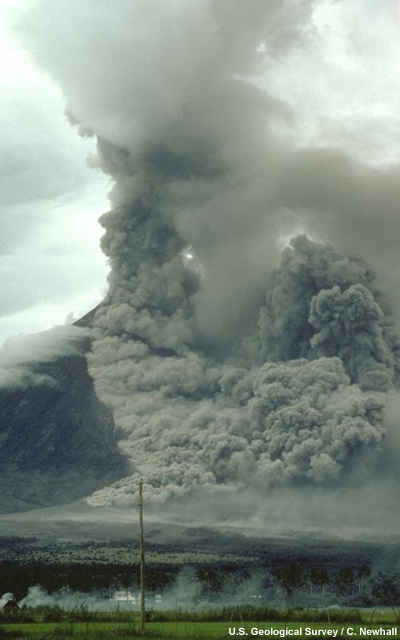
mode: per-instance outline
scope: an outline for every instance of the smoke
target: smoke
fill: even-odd
[[[87,329],[71,326],[60,326],[50,330],[28,335],[22,334],[6,339],[0,352],[0,387],[26,387],[39,384],[55,385],[54,379],[50,376],[35,370],[35,365],[52,361],[63,356],[82,354],[82,342],[90,335]]]
[[[94,349],[89,358],[91,370],[102,398],[112,407],[122,436],[121,445],[138,466],[139,472],[95,494],[90,503],[128,505],[134,498],[140,473],[146,477],[148,496],[159,501],[182,495],[200,486],[206,493],[235,492],[251,486],[261,492],[268,488],[300,483],[326,486],[348,480],[351,472],[363,465],[372,468],[377,459],[385,431],[384,414],[386,392],[396,385],[398,341],[390,317],[386,315],[377,301],[374,276],[362,263],[340,257],[329,245],[316,245],[303,236],[295,239],[283,254],[281,268],[269,277],[264,304],[260,307],[258,324],[231,356],[223,359],[212,355],[211,349],[191,349],[184,344],[159,354],[149,333],[145,339],[136,327],[137,338],[121,332],[119,327],[94,342]],[[135,314],[123,303],[123,317]],[[104,321],[104,311],[99,312],[99,322]],[[157,324],[149,315],[149,325]]]
[[[266,297],[266,303],[261,310],[259,320],[263,357],[268,359],[283,360],[305,357],[340,356],[351,379],[364,390],[386,391],[394,386],[399,370],[399,343],[393,320],[388,313],[387,302],[377,288],[374,274],[362,260],[345,258],[336,254],[331,247],[311,242],[304,236],[299,236],[291,242],[291,247],[283,252],[281,269],[271,276]]]
[[[219,607],[246,603],[256,605],[265,602],[264,585],[266,579],[274,585],[269,591],[269,602],[281,602],[281,590],[267,570],[253,570],[239,571],[220,576],[217,584],[211,585],[206,575],[199,577],[194,567],[187,566],[181,569],[171,586],[159,589],[154,593],[148,590],[146,594],[146,608],[155,611],[188,611],[206,606],[214,609]],[[75,611],[84,610],[93,612],[110,611],[108,612],[140,610],[140,589],[133,585],[126,589],[114,585],[108,592],[94,591],[89,592],[75,591],[67,587],[51,593],[39,585],[28,588],[28,593],[19,603],[20,607],[34,608],[41,607],[57,607],[65,611]],[[0,607],[13,598],[13,594],[7,592],[0,600]]]
[[[199,491],[222,500],[248,487],[262,497],[268,488],[297,485],[326,486],[350,482],[361,469],[377,470],[385,429],[384,403],[398,386],[399,342],[387,293],[397,282],[398,166],[371,167],[348,152],[319,146],[301,147],[294,139],[299,123],[289,101],[260,86],[295,52],[314,45],[319,37],[314,20],[318,1],[252,2],[215,0],[166,2],[154,0],[86,2],[83,7],[61,0],[53,4],[39,2],[20,28],[36,59],[63,85],[70,119],[82,135],[97,136],[99,154],[90,161],[114,179],[110,212],[100,218],[105,231],[101,245],[110,262],[109,291],[95,318],[95,337],[89,363],[99,397],[113,410],[122,450],[133,462],[138,472],[93,495],[91,504],[131,505],[135,499],[139,476],[145,476],[148,497],[158,502]],[[281,266],[276,270],[283,238],[296,235],[300,229],[322,242],[300,235],[283,252]],[[370,257],[372,269],[361,259],[348,256],[360,254]]]
[[[72,611],[83,607],[89,611],[107,611],[116,609],[106,598],[102,597],[100,593],[95,592],[91,593],[86,593],[72,590],[65,588],[50,594],[45,589],[38,585],[29,588],[27,595],[19,602],[19,606],[32,608],[41,607],[58,607],[67,611]]]
[[[2,609],[7,602],[14,599],[14,597],[12,593],[8,592],[6,593],[4,593],[0,599],[0,610],[2,610]]]

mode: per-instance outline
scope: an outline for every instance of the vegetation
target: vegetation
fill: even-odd
[[[54,543],[42,546],[27,543],[25,539],[14,537],[7,537],[4,544],[4,538],[0,538],[0,562],[27,564],[53,564],[56,557],[59,564],[117,564],[122,566],[136,564],[140,561],[140,553],[139,546],[134,544],[129,540],[114,542],[99,542],[91,541],[83,543]],[[185,565],[193,562],[214,563],[222,559],[226,561],[248,561],[249,557],[230,553],[217,553],[204,550],[165,549],[165,548],[147,543],[146,560],[148,564],[172,564]]]
[[[270,570],[264,566],[255,567],[253,563],[219,561],[212,564],[199,561],[189,565],[151,563],[147,568],[147,588],[150,598],[157,594],[169,593],[170,597],[178,598],[181,605],[188,608],[197,602],[223,604],[227,602],[251,603],[256,599],[258,604],[272,604],[284,606],[304,605],[310,607],[336,605],[359,607],[384,606],[397,606],[400,602],[400,572],[373,573],[367,564],[355,568],[345,567],[334,571],[303,568],[300,564],[291,563],[282,568]],[[140,580],[140,568],[138,563],[132,566],[115,564],[33,564],[1,563],[0,568],[0,581],[2,593],[12,592],[18,601],[25,597],[30,587],[37,585],[50,594],[58,593],[63,590],[69,592],[96,593],[99,597],[108,599],[116,590],[123,589],[139,590]],[[181,586],[182,575],[185,583]]]
[[[227,607],[222,609],[199,612],[166,611],[161,613],[153,612],[147,624],[147,637],[157,640],[166,640],[174,638],[185,640],[227,640],[229,630],[244,628],[251,638],[251,628],[283,630],[286,626],[295,629],[310,627],[317,630],[337,629],[340,637],[349,637],[346,630],[350,628],[354,631],[353,639],[359,637],[358,630],[361,625],[369,629],[378,629],[396,624],[398,620],[396,612],[386,612],[384,617],[380,617],[379,622],[374,618],[375,612],[345,611],[331,611],[310,610],[298,608],[282,610],[266,607]],[[123,640],[140,636],[139,618],[137,613],[93,613],[80,609],[68,613],[59,609],[45,607],[32,610],[25,609],[12,617],[3,616],[0,620],[0,639],[5,640],[13,638],[44,640],[72,639],[79,640]]]
[[[397,542],[386,546],[384,555],[378,543],[355,544],[342,541],[313,540],[312,536],[303,540],[261,539],[246,538],[242,535],[224,536],[206,530],[199,529],[187,535],[187,539],[158,545],[150,540],[147,544],[147,587],[149,594],[174,592],[181,607],[199,603],[224,605],[233,602],[290,606],[326,607],[331,605],[360,607],[379,606],[397,606],[400,602],[400,573],[394,570],[400,550]],[[73,543],[67,541],[44,544],[33,538],[10,536],[0,538],[0,582],[2,593],[11,591],[19,601],[27,595],[29,587],[39,585],[50,594],[65,590],[93,593],[108,599],[113,591],[120,589],[138,590],[140,582],[139,549],[131,540]],[[183,589],[178,585],[184,572],[186,583]]]
[[[270,607],[255,607],[247,605],[243,606],[228,606],[217,608],[212,608],[201,611],[168,610],[162,611],[148,610],[146,615],[149,622],[193,622],[197,623],[212,622],[242,622],[246,621],[263,622],[300,622],[315,623],[332,622],[355,623],[363,621],[363,613],[359,610],[335,610],[331,611],[307,609],[300,607],[281,609]],[[136,624],[139,620],[139,613],[135,611],[115,611],[111,612],[97,611],[93,612],[83,606],[67,612],[59,607],[38,606],[34,608],[24,607],[16,614],[10,614],[0,613],[0,624],[7,623],[20,623],[75,622],[108,623],[115,622]],[[387,618],[388,622],[393,620],[393,613],[388,611]]]

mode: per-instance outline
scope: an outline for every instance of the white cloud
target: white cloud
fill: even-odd
[[[374,164],[397,160],[400,152],[400,119],[398,107],[400,96],[400,22],[396,2],[375,2],[371,0],[354,0],[350,3],[324,0],[316,4],[313,16],[313,34],[298,47],[293,48],[286,58],[268,66],[267,88],[290,103],[301,126],[295,133],[296,140],[306,144],[311,143],[347,149],[369,163]]]
[[[0,8],[0,89],[2,97],[0,107],[2,162],[0,170],[0,296],[0,341],[22,327],[24,331],[35,331],[64,321],[66,314],[86,312],[102,298],[105,286],[106,264],[99,247],[101,230],[97,222],[98,216],[108,208],[107,193],[110,181],[103,175],[89,168],[85,163],[86,156],[94,151],[94,140],[79,137],[64,115],[65,104],[62,93],[52,80],[36,69],[13,35],[12,29],[16,22],[33,3],[27,0],[18,2],[2,2]]]

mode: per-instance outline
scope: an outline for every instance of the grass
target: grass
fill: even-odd
[[[236,623],[220,622],[183,622],[148,623],[146,630],[146,637],[156,640],[225,640],[231,637],[227,629],[235,630],[239,638],[239,629],[243,628],[248,637],[269,637],[252,634],[252,629],[275,629],[275,635],[270,637],[283,637],[276,632],[283,631],[287,628],[294,630],[302,629],[304,635],[288,637],[313,637],[305,635],[305,628],[311,628],[316,631],[320,630],[337,630],[339,638],[347,637],[358,638],[360,625],[356,624],[351,625],[345,624],[286,622],[262,623],[254,621]],[[140,637],[140,624],[124,623],[97,623],[69,622],[60,624],[52,623],[18,624],[14,623],[0,629],[0,639],[5,640],[17,639],[48,640],[125,640],[131,638]],[[383,624],[378,625],[364,625],[368,628],[379,630]],[[346,634],[349,626],[354,633]]]
[[[185,610],[179,608],[175,610],[151,610],[147,612],[147,618],[149,622],[192,622],[196,623],[213,622],[241,622],[245,621],[262,622],[296,621],[313,623],[326,622],[333,622],[354,623],[362,621],[362,614],[360,610],[331,610],[333,611],[300,608],[280,609],[269,607],[257,607],[246,605],[240,606],[229,606],[199,610]],[[40,606],[36,608],[24,608],[17,614],[0,614],[0,622],[39,623],[49,622],[122,623],[136,624],[139,620],[139,613],[135,611],[116,611],[112,612],[90,611],[84,606],[78,607],[71,611],[67,611],[55,606]]]
[[[358,638],[360,626],[376,630],[385,627],[395,626],[399,618],[396,611],[385,611],[384,615],[375,611],[345,611],[341,610],[327,611],[296,609],[281,610],[265,608],[244,607],[228,608],[199,612],[168,611],[162,612],[152,612],[151,620],[147,622],[146,637],[156,640],[225,640],[233,636],[229,634],[229,628],[236,630],[237,638],[244,637],[239,635],[239,629],[243,628],[248,637],[281,637],[285,627],[294,630],[302,628],[303,635],[290,637],[317,637],[304,635],[307,627],[317,630],[338,630],[337,638]],[[101,612],[91,613],[80,609],[70,612],[47,607],[33,610],[23,610],[17,615],[0,617],[0,640],[24,639],[43,640],[126,640],[140,636],[140,622],[138,614],[134,612],[110,613]],[[275,629],[275,635],[254,635],[251,629]],[[347,635],[347,628],[353,629],[353,634]]]

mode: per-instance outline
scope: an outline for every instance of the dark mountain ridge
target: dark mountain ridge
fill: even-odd
[[[2,488],[0,495],[0,513],[11,512],[70,502],[84,496],[128,473],[127,463],[118,450],[114,434],[114,422],[111,412],[98,399],[87,366],[85,354],[90,348],[90,339],[83,337],[79,344],[79,352],[42,363],[35,363],[29,367],[34,373],[46,377],[47,381],[27,387],[5,387],[0,389],[0,480]],[[89,315],[78,322],[78,326],[88,325]]]

